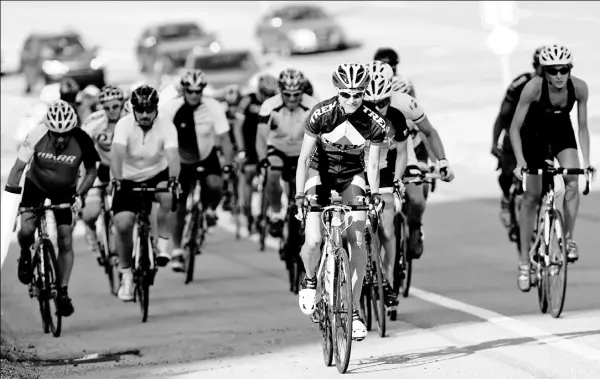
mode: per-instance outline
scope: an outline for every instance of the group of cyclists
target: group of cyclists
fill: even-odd
[[[116,250],[122,275],[118,297],[126,302],[134,299],[132,266],[133,226],[141,205],[140,197],[131,191],[132,186],[167,187],[179,190],[178,205],[174,213],[169,193],[156,193],[157,265],[181,272],[183,264],[182,236],[186,211],[185,203],[192,184],[200,177],[208,227],[218,224],[217,207],[230,208],[230,198],[223,184],[223,167],[239,167],[241,203],[250,233],[256,221],[250,206],[259,168],[266,167],[265,201],[269,204],[269,233],[281,238],[286,210],[282,205],[282,180],[294,195],[292,204],[298,217],[305,218],[304,242],[300,254],[306,273],[299,292],[299,308],[309,316],[315,311],[316,291],[315,271],[320,260],[321,224],[318,213],[306,213],[306,204],[327,205],[332,189],[349,205],[367,197],[370,204],[383,209],[379,237],[385,272],[385,304],[393,308],[398,302],[392,283],[395,252],[394,205],[391,188],[405,190],[411,256],[417,260],[423,253],[423,216],[429,189],[426,184],[402,184],[403,176],[429,170],[432,161],[445,182],[454,179],[440,136],[417,101],[413,84],[398,72],[399,56],[392,48],[380,48],[368,64],[350,62],[337,66],[331,76],[337,95],[319,102],[312,95],[312,86],[299,69],[282,70],[278,78],[265,73],[259,77],[256,91],[242,95],[237,87],[227,87],[223,103],[202,94],[208,83],[202,70],[185,71],[176,86],[178,96],[159,103],[159,91],[142,83],[129,94],[118,86],[106,85],[96,97],[101,108],[84,118],[69,83],[61,84],[60,99],[50,103],[42,121],[26,135],[6,184],[6,191],[22,194],[22,206],[38,206],[48,199],[54,203],[71,202],[81,208],[89,250],[99,257],[95,223],[100,211],[100,195],[94,184],[106,183],[113,189],[112,206]],[[503,164],[502,189],[511,171],[539,163],[541,152],[537,139],[549,138],[562,164],[578,167],[576,144],[567,116],[575,100],[579,103],[580,135],[585,167],[589,167],[589,141],[586,122],[587,87],[581,79],[569,76],[573,58],[567,48],[554,45],[535,53],[534,66],[539,60],[540,72],[512,83],[515,88],[528,81],[519,100],[517,90],[510,90],[497,128],[508,128],[515,105],[517,110],[510,130],[517,162]],[[368,332],[358,312],[366,261],[364,241],[366,212],[352,212],[353,222],[346,232],[349,245],[354,308],[352,338],[362,340]],[[58,229],[60,300],[59,312],[67,318],[75,311],[67,290],[73,263],[72,233],[74,217],[69,209],[54,212]],[[26,285],[32,280],[31,251],[35,230],[31,215],[22,214],[18,238],[21,249],[18,268],[19,280]],[[522,215],[532,222],[531,209],[541,185],[531,178]],[[572,235],[578,200],[571,199],[567,228]],[[524,116],[533,136],[521,140],[519,132]],[[20,178],[28,166],[24,188],[19,187]],[[544,119],[527,122],[532,112]],[[508,151],[506,142],[500,156],[505,162]],[[576,193],[577,181],[569,181],[567,186]],[[576,246],[571,238],[569,254],[576,254]],[[524,260],[519,267],[519,283],[521,287]],[[540,129],[542,123],[551,123],[551,130]],[[522,238],[532,231],[522,228]]]

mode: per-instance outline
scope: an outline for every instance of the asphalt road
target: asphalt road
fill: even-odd
[[[330,95],[329,74],[335,65],[346,60],[367,61],[379,45],[401,46],[402,68],[416,83],[418,95],[434,125],[439,129],[457,178],[452,184],[442,184],[431,198],[426,217],[426,253],[416,264],[413,293],[400,304],[399,321],[389,323],[389,337],[381,339],[373,332],[361,343],[354,343],[349,372],[363,377],[392,378],[554,378],[593,379],[600,373],[600,258],[597,253],[600,240],[600,195],[583,196],[576,234],[582,258],[569,268],[569,284],[565,311],[558,321],[538,312],[536,293],[523,294],[516,288],[516,254],[498,221],[498,192],[494,170],[495,162],[489,155],[489,134],[503,91],[498,60],[484,45],[487,32],[482,28],[475,2],[461,3],[336,3],[325,5],[336,14],[351,35],[364,43],[361,48],[343,52],[295,57],[278,63],[303,68],[323,97]],[[287,275],[274,250],[258,253],[255,241],[234,241],[227,218],[222,216],[219,227],[210,235],[204,252],[197,261],[197,281],[185,287],[182,277],[166,269],[161,270],[152,289],[149,322],[142,325],[137,304],[124,303],[108,294],[107,281],[79,236],[76,241],[76,264],[70,288],[76,310],[64,323],[63,335],[57,339],[42,333],[36,305],[16,278],[17,246],[13,243],[1,276],[2,320],[23,345],[44,359],[77,358],[90,354],[121,353],[139,349],[140,355],[123,355],[118,362],[46,367],[43,378],[96,378],[203,377],[294,378],[337,377],[337,370],[322,365],[319,330],[298,310],[297,298],[287,291]],[[218,32],[229,47],[252,47],[252,27],[259,8],[241,1],[233,7],[212,3],[147,4],[143,18],[130,16],[140,10],[136,3],[120,2],[108,9],[101,3],[41,5],[33,13],[22,3],[2,3],[2,50],[17,49],[28,29],[50,26],[53,15],[78,14],[69,21],[102,47],[110,58],[109,75],[110,80],[130,82],[139,79],[130,51],[143,24],[163,18],[194,18]],[[521,41],[511,59],[512,75],[528,70],[531,51],[539,44],[554,41],[568,43],[576,55],[576,74],[588,82],[590,93],[589,116],[592,133],[599,133],[599,101],[593,94],[600,91],[600,76],[597,72],[600,56],[595,48],[600,31],[597,2],[540,4],[524,1],[517,28]],[[35,100],[22,98],[20,77],[2,78],[1,94],[2,108],[2,174],[3,178],[16,157],[12,139],[18,121]],[[592,134],[592,161],[599,165],[598,134]]]

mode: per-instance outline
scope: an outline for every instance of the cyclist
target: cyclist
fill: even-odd
[[[280,182],[280,178],[289,183],[297,164],[301,149],[305,123],[311,110],[317,103],[315,99],[303,92],[305,81],[303,73],[295,69],[289,68],[280,73],[278,81],[280,93],[268,99],[262,104],[259,115],[259,122],[256,143],[257,154],[260,161],[266,158],[269,162],[267,181],[265,190],[267,201],[271,209],[271,216],[269,222],[269,231],[272,236],[278,238],[282,237],[284,220],[286,212],[281,203],[282,188]]]
[[[256,150],[256,143],[260,109],[265,100],[275,95],[279,91],[277,79],[273,75],[266,74],[259,76],[258,81],[257,90],[243,97],[240,101],[236,116],[236,121],[233,129],[236,136],[237,146],[238,147],[237,160],[244,163],[244,167],[243,171],[244,177],[241,188],[244,206],[244,212],[247,217],[248,232],[252,233],[252,226],[254,222],[250,207],[253,187],[252,181],[256,175],[256,166],[258,162],[258,156]]]
[[[115,239],[122,276],[121,284],[117,296],[124,301],[131,301],[134,297],[133,273],[131,273],[133,241],[132,235],[136,214],[141,209],[140,197],[129,189],[133,186],[143,184],[153,187],[163,186],[168,183],[170,189],[178,185],[177,180],[180,170],[180,161],[178,149],[177,131],[169,118],[158,113],[159,94],[153,87],[142,85],[133,91],[131,97],[133,113],[120,119],[115,126],[111,148],[110,165],[113,178],[114,194],[112,206],[114,224],[116,231]],[[158,229],[154,231],[158,236],[158,247],[157,265],[163,267],[171,260],[167,249],[170,235],[169,226],[172,217],[171,206],[171,193],[157,193],[155,199],[160,205],[158,212]]]
[[[570,112],[577,101],[579,135],[584,167],[594,172],[590,164],[590,142],[587,115],[588,85],[581,79],[571,75],[574,60],[571,53],[564,45],[547,45],[542,51],[539,58],[543,76],[535,77],[526,84],[520,97],[510,129],[511,140],[517,163],[514,173],[521,180],[523,168],[543,168],[549,150],[558,159],[560,166],[570,168],[580,168],[576,139],[570,118]],[[542,178],[538,175],[528,175],[520,213],[520,226],[521,252],[519,260],[519,268],[518,285],[521,291],[527,292],[530,288],[529,245],[536,217],[536,211],[542,192]],[[566,188],[564,214],[568,260],[573,261],[578,260],[577,246],[573,239],[574,226],[579,206],[578,176],[565,176]]]
[[[191,186],[198,176],[197,167],[203,167],[201,200],[205,210],[206,221],[209,227],[215,226],[217,222],[216,209],[223,196],[223,183],[220,160],[217,151],[219,147],[223,148],[227,163],[230,164],[232,159],[232,150],[229,138],[229,126],[224,109],[218,101],[212,98],[203,96],[203,91],[207,84],[204,73],[200,70],[192,70],[184,73],[180,80],[180,84],[183,95],[167,102],[161,108],[161,113],[176,127],[181,165],[181,171],[179,175],[182,191],[172,230],[173,239],[172,268],[177,271],[181,270],[183,266],[183,250],[180,245],[184,227],[187,197]]]
[[[121,117],[124,101],[124,95],[122,90],[114,86],[108,85],[104,87],[99,95],[99,101],[103,109],[92,114],[83,122],[82,129],[91,136],[101,160],[98,169],[98,176],[95,184],[106,184],[110,182],[110,155],[111,147],[115,126]],[[85,206],[82,210],[82,218],[86,225],[86,239],[89,249],[96,257],[100,265],[104,264],[101,259],[96,232],[96,221],[100,213],[101,207],[101,190],[92,188],[89,192],[85,200]]]
[[[428,170],[427,160],[430,155],[424,147],[420,152],[419,147],[424,146],[426,142],[430,144],[432,151],[445,181],[453,181],[454,175],[445,156],[444,148],[438,132],[431,124],[424,111],[417,101],[406,92],[410,87],[404,78],[395,78],[400,89],[392,91],[391,106],[401,111],[407,119],[407,124],[412,136],[408,144],[408,165],[411,169]],[[424,235],[422,220],[426,205],[426,189],[424,185],[409,184],[405,187],[408,203],[407,222],[409,226],[410,240],[409,250],[413,258],[418,259],[422,256],[424,249],[423,245]],[[375,61],[372,65],[376,66],[378,71],[382,73],[389,80],[393,79],[393,71],[389,65]]]
[[[518,102],[521,94],[525,86],[531,79],[542,75],[542,68],[539,62],[539,56],[544,47],[538,47],[534,52],[532,65],[535,71],[521,74],[510,85],[502,102],[500,111],[494,123],[491,154],[498,158],[498,167],[501,171],[498,180],[502,192],[500,217],[505,227],[510,226],[509,192],[512,184],[514,175],[513,172],[516,166],[516,160],[510,140],[509,129]],[[500,141],[501,133],[505,133],[503,137]]]
[[[306,199],[311,199],[312,204],[326,205],[329,199],[330,191],[335,190],[342,196],[344,203],[357,201],[357,196],[365,197],[364,160],[364,150],[366,143],[370,140],[369,164],[367,168],[372,200],[375,205],[379,206],[381,201],[379,190],[379,161],[380,149],[385,137],[385,131],[392,126],[372,105],[362,102],[371,78],[366,66],[356,63],[345,63],[338,66],[332,76],[333,85],[337,88],[337,95],[323,101],[314,106],[307,120],[296,176],[296,206],[301,210]],[[346,233],[349,245],[353,301],[354,305],[352,337],[361,340],[366,337],[367,331],[359,315],[358,310],[366,267],[366,251],[364,245],[365,212],[352,212],[353,221]],[[320,258],[321,232],[321,222],[319,213],[309,213],[306,218],[305,229],[305,242],[301,250],[301,256],[307,272],[299,293],[299,307],[304,314],[310,315],[315,311],[316,289],[316,269]]]
[[[234,124],[235,126],[237,110],[242,97],[239,85],[230,85],[225,88],[224,99],[225,112],[230,127],[229,136],[234,151],[237,152],[238,148],[238,143],[236,138]],[[223,210],[227,211],[231,211],[232,207],[232,197],[231,193],[228,189],[224,189],[224,197],[222,205]]]
[[[17,159],[7,179],[6,191],[21,194],[19,183],[28,163],[32,163],[27,171],[21,203],[22,207],[41,207],[48,198],[54,204],[75,203],[75,208],[81,207],[81,199],[92,186],[96,177],[96,164],[99,160],[91,138],[77,127],[77,116],[75,111],[66,101],[58,100],[50,104],[43,122],[29,133],[17,153]],[[58,257],[59,311],[62,316],[68,317],[75,311],[68,293],[68,286],[73,266],[72,225],[72,209],[62,209],[54,211],[57,227],[59,252]],[[32,213],[24,213],[21,218],[21,226],[18,236],[21,252],[18,267],[18,278],[24,284],[29,284],[32,277],[32,266],[31,247],[35,240],[35,221]],[[79,166],[83,163],[86,169],[86,174],[80,186],[76,188]]]
[[[399,91],[403,93],[406,93],[415,98],[416,98],[414,87],[411,81],[407,78],[397,72],[397,68],[400,62],[400,59],[398,54],[394,49],[386,47],[382,47],[377,50],[374,55],[373,60],[376,61],[380,61],[388,64],[392,68],[393,74],[392,85],[394,91]]]
[[[391,125],[386,131],[386,135],[381,148],[379,167],[380,190],[384,188],[392,189],[394,185],[394,178],[397,172],[397,177],[402,179],[407,163],[407,142],[409,135],[406,119],[401,111],[390,106],[392,90],[392,82],[377,70],[382,62],[377,61],[368,65],[372,80],[366,90],[364,101],[372,103],[377,110],[390,121]],[[388,276],[384,280],[385,303],[389,308],[398,305],[397,295],[390,284],[393,280],[393,265],[396,248],[394,226],[394,218],[395,212],[393,196],[391,192],[382,195],[385,204],[381,225],[378,229],[378,235],[383,247],[381,251],[383,265]],[[368,159],[365,167],[369,167]],[[364,156],[370,156],[366,152]]]

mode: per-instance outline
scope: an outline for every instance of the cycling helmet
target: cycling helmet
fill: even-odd
[[[266,75],[261,75],[258,79],[258,89],[263,95],[267,96],[271,96],[275,95],[278,91],[278,83],[277,79],[273,76],[269,74],[264,74]]]
[[[200,90],[204,89],[208,83],[207,84],[206,78],[204,74],[201,70],[191,70],[185,72],[181,78],[180,82],[182,89]]]
[[[376,102],[391,97],[392,91],[392,85],[389,79],[382,74],[376,73],[371,76],[371,80],[366,90],[364,99],[367,101]]]
[[[131,113],[132,111],[132,107],[130,99],[124,101],[123,106],[121,113],[121,117],[123,117]]]
[[[358,63],[351,62],[339,65],[332,75],[332,81],[334,86],[339,89],[365,90],[369,84],[371,78],[368,69],[364,66]]]
[[[60,95],[60,99],[71,103],[75,102],[78,93],[80,88],[76,81],[69,77],[64,77],[60,82],[59,91]]]
[[[66,133],[72,130],[77,126],[78,122],[77,114],[73,107],[63,100],[58,100],[49,105],[43,122],[49,131],[57,133]]]
[[[540,55],[543,50],[546,47],[544,46],[540,46],[534,51],[533,58],[533,67],[536,68],[540,65]]]
[[[553,44],[545,47],[541,52],[539,57],[539,61],[541,66],[559,65],[572,65],[573,61],[571,52],[564,46]]]
[[[116,100],[120,101],[124,101],[124,95],[123,90],[115,86],[109,85],[105,85],[102,89],[100,93],[99,98],[100,103],[104,103],[110,101]]]
[[[298,70],[292,68],[288,68],[280,73],[278,82],[281,90],[293,91],[297,91],[302,90],[306,81],[302,72]]]
[[[401,75],[393,77],[392,82],[392,89],[394,92],[396,91],[407,94],[410,94],[412,90],[412,83],[405,77]]]
[[[238,85],[230,85],[225,88],[225,95],[224,97],[226,102],[231,105],[233,104],[237,104],[238,103],[241,96],[240,89]]]
[[[134,90],[131,95],[131,104],[133,109],[140,108],[144,109],[153,108],[157,108],[159,100],[159,95],[157,91],[153,87],[146,85],[142,85]]]
[[[399,64],[400,62],[399,56],[395,50],[391,48],[379,48],[375,53],[373,60],[382,61],[388,62],[390,66],[395,66]]]
[[[371,62],[366,65],[371,75],[377,74],[381,74],[385,76],[388,80],[392,78],[394,74],[393,70],[390,65],[382,61],[376,60]]]

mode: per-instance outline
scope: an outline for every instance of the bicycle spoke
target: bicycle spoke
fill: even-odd
[[[552,214],[552,222],[550,228],[550,239],[548,247],[549,262],[548,271],[548,300],[551,314],[554,318],[558,318],[562,312],[566,296],[567,278],[567,263],[566,240],[564,234],[563,220],[561,213],[555,210]]]

